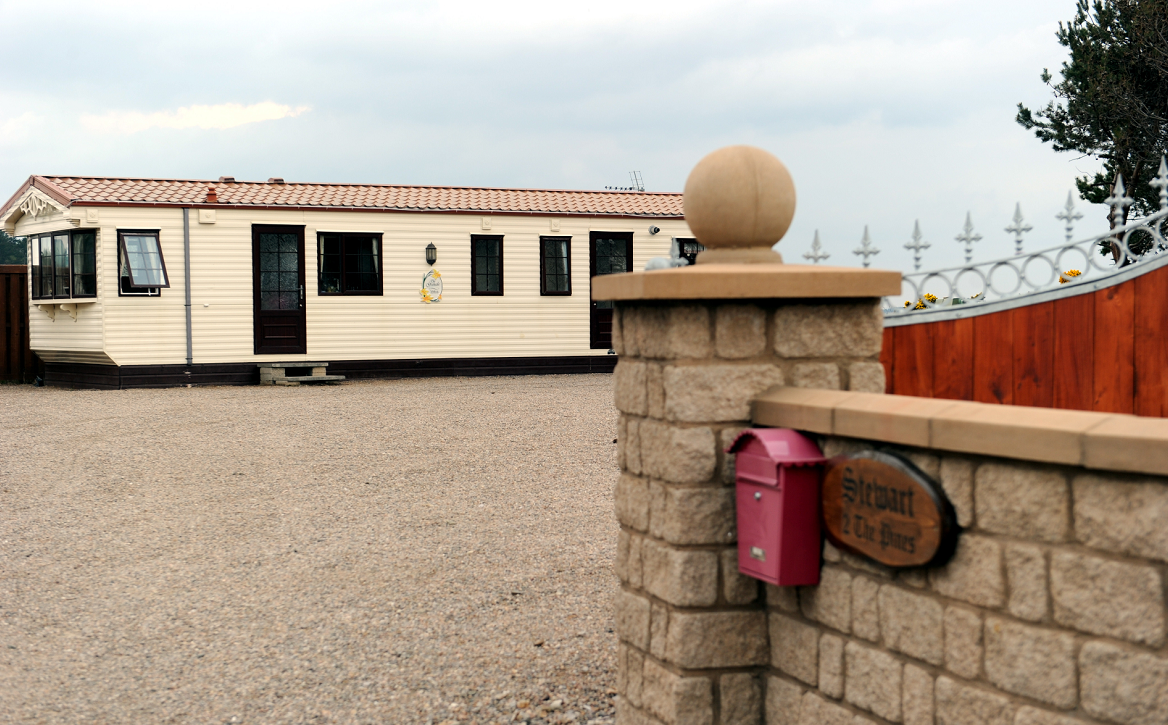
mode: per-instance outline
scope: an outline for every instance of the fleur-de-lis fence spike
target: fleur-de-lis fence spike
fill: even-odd
[[[1123,183],[1122,174],[1117,174],[1116,180],[1111,196],[1104,200],[1104,203],[1108,205],[1112,208],[1111,219],[1111,228],[1121,226],[1125,215],[1125,210],[1134,203],[1134,199],[1126,195],[1126,190]]]
[[[974,233],[974,228],[971,221],[971,216],[968,211],[965,222],[963,232],[955,237],[956,241],[963,244],[965,248],[965,263],[970,263],[972,259],[973,244],[981,240],[982,236],[978,234]]]
[[[1161,209],[1168,208],[1168,163],[1162,155],[1157,176],[1148,184],[1159,190],[1159,203]]]
[[[816,230],[810,252],[805,252],[802,256],[806,259],[810,260],[813,264],[817,264],[821,261],[828,259],[831,255],[823,251],[819,237],[818,230]]]
[[[914,228],[911,242],[904,245],[904,247],[913,253],[914,263],[914,271],[919,271],[921,262],[921,258],[923,250],[927,249],[931,246],[928,242],[923,240],[919,225],[919,220],[914,221]]]
[[[1020,203],[1016,203],[1016,207],[1012,221],[1004,230],[1015,235],[1015,255],[1021,255],[1023,246],[1023,234],[1033,229],[1033,227],[1024,223],[1023,215],[1020,209]]]
[[[1083,218],[1083,213],[1076,211],[1073,198],[1073,192],[1069,191],[1066,204],[1063,210],[1055,215],[1057,219],[1065,220],[1065,230],[1066,240],[1069,245],[1072,241],[1073,235],[1074,222],[1079,219]]]
[[[877,255],[881,251],[873,246],[871,242],[867,225],[865,225],[864,232],[861,244],[857,249],[853,250],[853,254],[863,257],[863,267],[866,268],[870,266],[870,257]]]

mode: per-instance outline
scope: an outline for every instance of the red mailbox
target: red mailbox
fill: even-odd
[[[819,494],[824,458],[818,446],[807,437],[792,429],[746,429],[725,452],[736,453],[736,485],[739,568],[741,573],[780,586],[811,585],[819,583],[821,542],[820,531]]]

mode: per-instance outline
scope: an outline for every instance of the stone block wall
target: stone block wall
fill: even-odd
[[[788,627],[819,653],[818,624],[774,611],[777,594],[765,601],[758,582],[737,573],[733,465],[722,452],[750,420],[753,397],[775,385],[884,392],[884,373],[879,361],[883,319],[876,299],[823,304],[690,302],[621,302],[614,311],[614,348],[621,357],[614,374],[615,402],[619,410],[618,455],[621,472],[614,494],[621,527],[616,570],[622,583],[616,615],[619,638],[618,723],[685,725],[749,725],[761,723],[766,700],[776,691],[771,679],[793,686],[803,681],[772,666],[777,655],[772,641],[797,650],[793,639],[775,636],[775,628]],[[804,676],[818,682],[818,654]],[[845,640],[837,637],[842,655]]]
[[[825,545],[821,585],[795,589],[766,588],[772,659],[767,667],[765,721],[768,725],[887,722],[910,724],[1072,725],[1086,723],[1168,723],[1168,653],[1166,649],[1165,567],[1168,553],[1168,480],[1156,478],[882,445],[905,454],[946,489],[964,529],[954,558],[945,568],[895,571]],[[874,445],[868,442],[826,436],[822,443],[827,456]]]

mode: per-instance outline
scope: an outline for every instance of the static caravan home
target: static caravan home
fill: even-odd
[[[591,276],[642,268],[651,257],[669,256],[673,239],[684,250],[696,245],[684,221],[681,194],[626,191],[565,191],[513,189],[265,182],[34,176],[0,210],[0,222],[7,233],[29,238],[30,346],[44,362],[46,384],[107,388],[260,382],[260,372],[279,364],[352,377],[611,371],[616,356],[610,354],[612,309],[590,299]]]

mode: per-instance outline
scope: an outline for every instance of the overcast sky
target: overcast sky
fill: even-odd
[[[0,196],[7,198],[29,174],[265,179],[308,181],[591,189],[628,184],[629,170],[640,170],[649,191],[682,191],[688,171],[703,155],[725,144],[746,143],[766,148],[788,164],[799,192],[796,218],[779,250],[798,263],[817,229],[833,264],[853,265],[865,223],[881,253],[872,266],[911,269],[906,243],[916,218],[932,248],[925,252],[924,268],[961,263],[958,235],[968,210],[983,239],[974,258],[986,259],[1011,253],[1007,226],[1018,201],[1032,226],[1028,249],[1060,243],[1063,225],[1055,219],[1077,175],[1097,168],[1093,160],[1055,153],[1013,122],[1016,103],[1045,104],[1051,94],[1038,77],[1044,66],[1056,71],[1066,56],[1053,34],[1074,13],[1074,0],[834,0],[759,2],[592,0],[586,3],[382,2],[29,3],[0,0],[6,50],[0,78]],[[1082,203],[1079,237],[1104,230],[1106,211]]]

